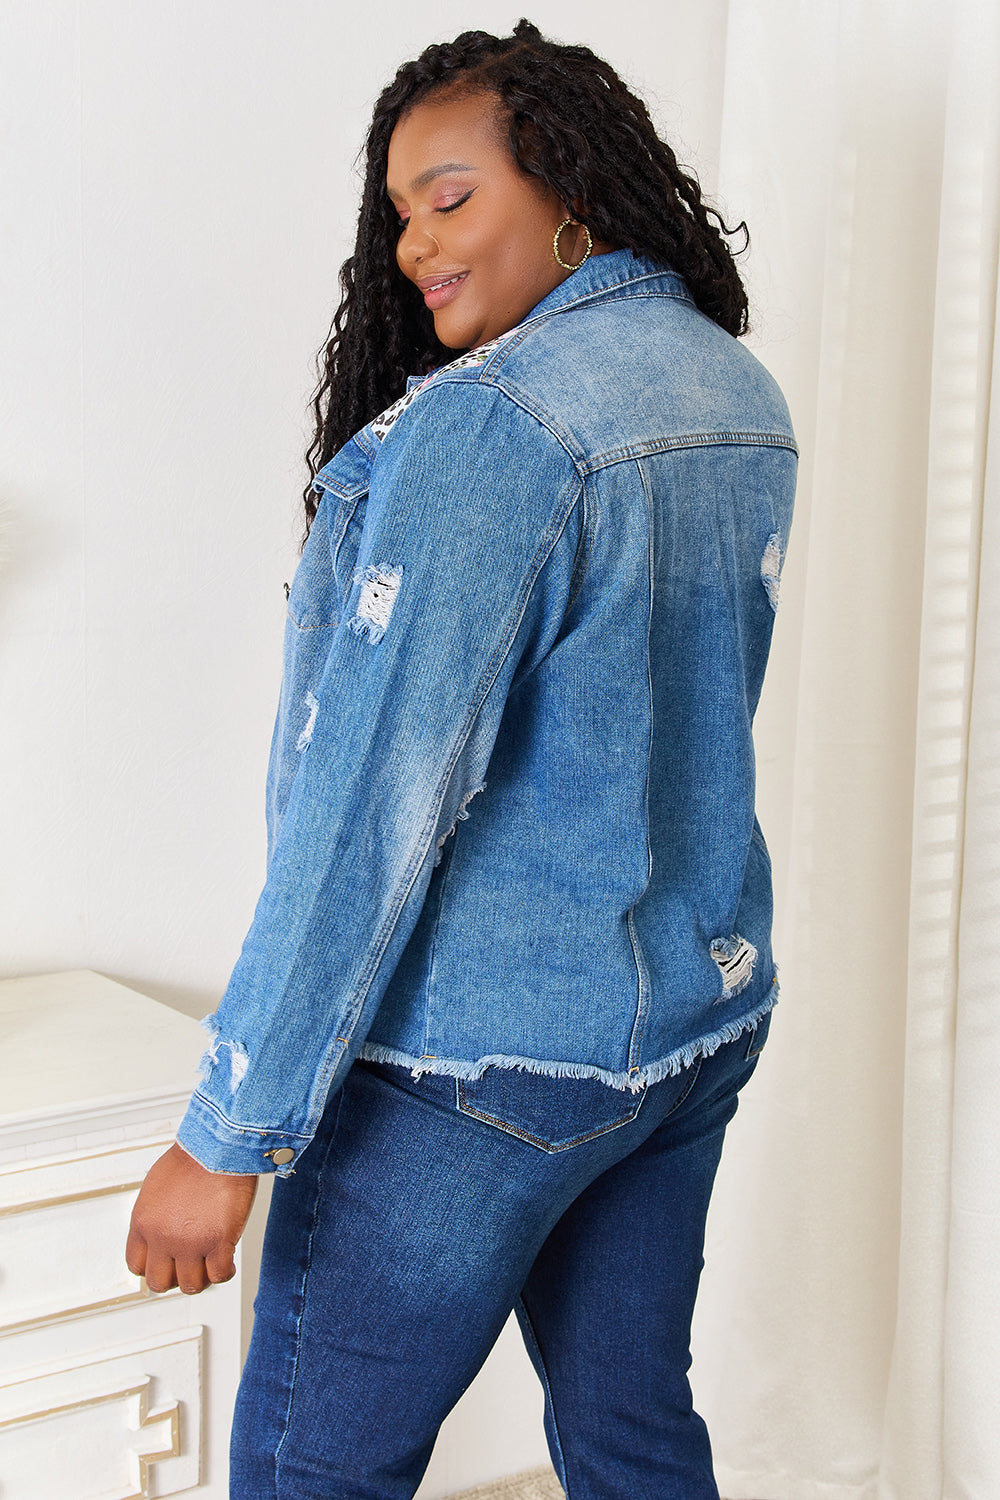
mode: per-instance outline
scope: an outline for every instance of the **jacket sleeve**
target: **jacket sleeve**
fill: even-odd
[[[179,1143],[211,1171],[287,1174],[314,1134],[330,1091],[337,1087],[361,1045],[424,900],[438,842],[451,828],[464,800],[481,784],[513,677],[530,670],[554,644],[566,609],[577,551],[580,478],[564,448],[548,429],[500,391],[465,380],[433,386],[396,421],[373,465],[357,568],[313,704],[309,732],[250,930],[210,1030],[202,1077],[179,1130]]]

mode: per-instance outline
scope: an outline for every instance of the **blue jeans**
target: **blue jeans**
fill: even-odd
[[[238,1399],[232,1441],[231,1500],[402,1500],[413,1495],[426,1468],[440,1423],[474,1378],[513,1308],[545,1394],[545,1428],[555,1469],[572,1500],[718,1500],[707,1429],[693,1408],[688,1380],[690,1327],[702,1261],[705,1220],[725,1130],[767,1034],[767,1016],[755,1028],[679,1074],[632,1095],[596,1082],[492,1069],[476,1082],[410,1072],[394,1065],[356,1062],[327,1107],[320,1131],[290,1177],[276,1180],[266,1236],[254,1333]]]

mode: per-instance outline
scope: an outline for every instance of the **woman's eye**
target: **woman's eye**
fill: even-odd
[[[449,213],[454,211],[467,202],[471,197],[475,189],[470,189],[453,203],[441,206],[437,211],[441,213]]]

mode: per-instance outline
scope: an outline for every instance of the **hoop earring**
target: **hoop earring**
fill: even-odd
[[[555,232],[553,239],[553,255],[558,265],[570,272],[577,270],[584,264],[591,254],[593,246],[593,241],[589,230],[584,223],[577,226],[583,228],[587,241],[587,246],[584,254],[580,261],[573,266],[562,259],[559,248],[561,234],[565,228],[578,222],[567,217],[559,226]]]

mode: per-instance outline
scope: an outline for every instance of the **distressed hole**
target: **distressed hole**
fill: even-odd
[[[249,1064],[249,1057],[246,1049],[241,1043],[223,1039],[218,1029],[215,1014],[204,1017],[200,1024],[210,1037],[210,1043],[203,1055],[200,1063],[201,1083],[208,1083],[215,1069],[221,1061],[220,1052],[228,1048],[230,1064],[230,1088],[233,1093],[237,1090],[247,1071]]]
[[[359,635],[367,635],[372,644],[376,644],[383,638],[391,616],[399,589],[403,571],[401,566],[384,565],[377,567],[368,566],[355,575],[353,582],[362,584],[355,616],[349,622],[350,628]]]
[[[723,981],[723,998],[727,999],[739,993],[750,981],[758,954],[753,944],[736,933],[727,938],[717,938],[710,944],[710,952],[720,971]]]
[[[780,576],[783,557],[780,534],[774,533],[768,539],[761,562],[761,579],[767,594],[772,610],[776,612],[779,600]]]
[[[199,1065],[201,1083],[208,1083],[217,1060],[220,1035],[215,1013],[204,1016],[199,1024],[209,1037],[209,1044],[201,1057]]]
[[[247,1052],[235,1042],[229,1044],[231,1051],[231,1087],[235,1092],[245,1075],[249,1064],[249,1058]]]
[[[308,711],[308,718],[297,740],[297,751],[304,751],[311,742],[315,726],[319,705],[317,700],[311,691],[307,691],[305,698],[305,705]]]

